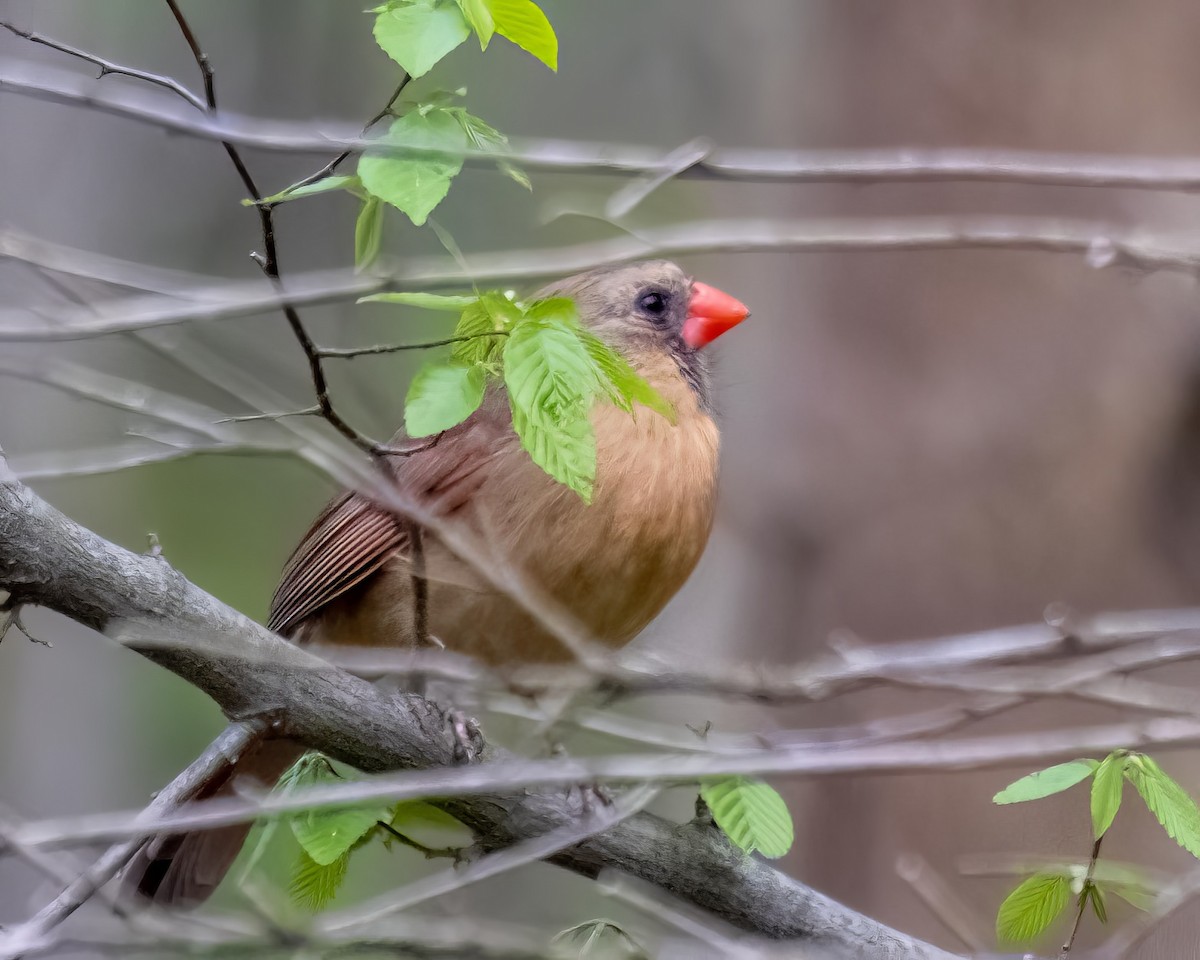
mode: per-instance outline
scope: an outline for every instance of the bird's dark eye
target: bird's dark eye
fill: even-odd
[[[668,296],[662,292],[652,291],[639,295],[638,306],[643,312],[656,317],[662,317],[668,310]]]

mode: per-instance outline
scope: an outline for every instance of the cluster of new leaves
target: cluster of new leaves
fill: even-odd
[[[462,423],[482,405],[489,381],[504,382],[514,428],[525,450],[543,470],[590,502],[596,471],[596,443],[589,412],[596,399],[608,400],[632,415],[637,403],[673,421],[673,407],[616,352],[581,325],[573,300],[556,297],[525,305],[498,292],[487,292],[471,298],[417,293],[386,293],[364,299],[461,313],[454,335],[456,342],[448,360],[426,364],[412,380],[405,402],[405,430],[413,438],[433,436]]]
[[[269,823],[257,845],[263,851],[281,822],[286,823],[299,846],[290,884],[291,897],[298,903],[316,912],[332,901],[346,877],[352,854],[372,842],[380,842],[389,849],[397,839],[430,855],[453,856],[469,847],[474,839],[468,828],[435,806],[421,801],[404,801],[394,805],[367,803],[341,808],[320,808]],[[735,845],[747,853],[758,851],[771,858],[783,856],[791,847],[794,828],[783,799],[768,785],[741,776],[706,782],[700,792],[716,823]],[[318,785],[341,781],[347,776],[320,753],[306,753],[279,781],[274,791],[286,796]],[[606,936],[612,931],[588,929],[587,938]],[[259,859],[258,852],[252,856],[251,865]],[[565,933],[579,934],[583,927]]]
[[[1037,939],[1062,913],[1073,897],[1080,912],[1090,906],[1100,922],[1107,922],[1106,895],[1114,895],[1141,909],[1147,909],[1154,892],[1133,867],[1097,862],[1099,843],[1111,827],[1122,801],[1124,783],[1129,782],[1171,839],[1200,859],[1200,811],[1192,797],[1149,756],[1119,749],[1100,761],[1085,758],[1049,767],[1021,778],[995,795],[994,802],[1002,805],[1050,797],[1091,777],[1090,807],[1096,848],[1090,863],[1064,863],[1053,869],[1043,869],[1026,879],[1004,899],[997,914],[997,935],[1002,942],[1022,943]]]
[[[289,891],[296,902],[314,911],[321,909],[333,899],[345,879],[352,853],[373,842],[380,842],[388,849],[397,838],[412,846],[449,855],[472,844],[473,838],[468,828],[436,807],[420,801],[404,801],[394,805],[370,803],[347,807],[317,809],[287,818],[286,822],[299,846]],[[345,775],[334,767],[328,759],[317,753],[307,753],[279,781],[275,792],[290,794],[318,785],[343,780]],[[264,848],[281,821],[273,820],[259,842],[259,850]]]
[[[390,205],[407,215],[414,225],[424,225],[433,209],[444,199],[468,152],[504,151],[509,144],[505,135],[454,102],[461,90],[452,95],[436,93],[405,105],[378,140],[380,148],[366,151],[360,159],[356,175],[332,176],[294,185],[258,202],[273,204],[331,191],[347,191],[362,202],[355,230],[355,264],[361,269],[375,260],[382,246],[384,205]],[[421,77],[474,32],[484,50],[496,34],[503,36],[557,71],[557,37],[542,10],[531,0],[391,0],[369,12],[375,15],[373,34],[378,44],[412,79]],[[500,170],[527,188],[531,186],[525,174],[506,160],[496,160]]]

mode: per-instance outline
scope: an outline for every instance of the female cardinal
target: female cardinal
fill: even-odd
[[[582,323],[623,356],[676,409],[676,423],[643,408],[633,416],[600,400],[590,413],[596,436],[597,468],[591,505],[543,472],[520,446],[502,387],[489,391],[479,410],[426,449],[394,462],[395,483],[403,493],[446,521],[466,524],[539,590],[573,616],[590,638],[615,646],[625,644],[657,614],[687,579],[702,553],[712,525],[716,489],[718,429],[713,419],[705,346],[749,315],[746,306],[713,287],[692,281],[677,265],[663,260],[588,271],[546,287],[534,299],[556,296],[574,299]],[[448,648],[495,663],[543,662],[568,657],[568,649],[541,622],[428,533],[421,537],[422,566],[415,581],[410,524],[359,493],[345,492],[321,512],[288,562],[272,603],[269,628],[302,643],[411,645],[425,630]],[[128,870],[125,883],[159,904],[194,904],[206,898],[228,871],[250,827],[243,825],[153,839]],[[272,784],[304,750],[292,740],[263,740],[243,757],[236,772]],[[233,764],[208,782],[196,798],[232,792]],[[423,603],[413,602],[416,583],[427,592]]]

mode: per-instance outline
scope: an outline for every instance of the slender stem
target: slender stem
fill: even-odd
[[[308,362],[309,371],[321,416],[345,437],[365,452],[377,455],[389,449],[361,433],[346,421],[333,406],[321,356],[314,341],[304,325],[295,307],[285,303],[283,313]],[[264,248],[263,256],[255,258],[263,272],[277,288],[281,288],[279,261],[271,206],[261,203],[263,196],[235,146],[229,141],[221,142],[247,191],[256,202]],[[201,72],[205,90],[206,112],[215,116],[217,107],[213,70],[177,0],[166,1]]]
[[[365,347],[351,348],[332,348],[318,347],[318,353],[325,358],[352,358],[364,355],[376,355],[411,350],[429,349],[469,341],[486,336],[507,336],[510,331],[488,331],[482,333],[451,337],[438,340],[407,344],[383,344]]]
[[[319,181],[331,175],[355,150],[346,149],[331,160],[321,169],[297,182],[294,186],[298,187],[308,185]],[[412,78],[405,72],[397,87],[383,108],[365,123],[363,129],[364,134],[372,127],[390,113],[394,104]]]
[[[1088,899],[1087,893],[1093,880],[1104,836],[1103,834],[1094,841],[1091,857],[1080,892],[1077,911],[1069,938],[1062,948],[1061,954],[1064,956],[1069,954],[1074,944],[1081,925],[1082,918],[1086,910]]]
[[[409,530],[411,541],[411,578],[413,590],[414,635],[416,646],[423,647],[429,645],[428,608],[428,590],[422,528],[414,521],[409,521]]]

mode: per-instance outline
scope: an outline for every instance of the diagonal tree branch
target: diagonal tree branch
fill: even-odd
[[[233,719],[281,713],[286,732],[315,748],[366,771],[453,765],[457,746],[439,707],[415,695],[389,695],[275,636],[196,588],[160,558],[135,555],[103,540],[56,511],[16,479],[0,460],[0,584],[17,603],[35,603],[54,609],[121,642],[205,690]],[[900,960],[948,960],[951,954],[908,937],[856,913],[734,849],[718,832],[697,823],[683,827],[643,812],[617,826],[554,855],[551,862],[590,877],[611,866],[660,887],[742,928],[773,938],[794,938],[831,957]],[[482,794],[443,801],[445,808],[476,831],[483,850],[497,850],[577,821],[580,809],[559,791]],[[504,759],[502,751],[484,745],[478,753],[485,763]]]
[[[50,931],[74,912],[127,864],[141,848],[150,831],[142,835],[117,843],[102,855],[91,867],[76,878],[58,897],[23,924],[7,934],[0,947],[0,956],[15,957],[38,947]],[[247,745],[267,728],[260,719],[231,725],[191,764],[165,788],[157,794],[143,813],[150,820],[177,807],[192,797],[200,786],[225,763],[236,758]],[[0,473],[0,487],[5,483]],[[4,462],[0,457],[0,471]]]

